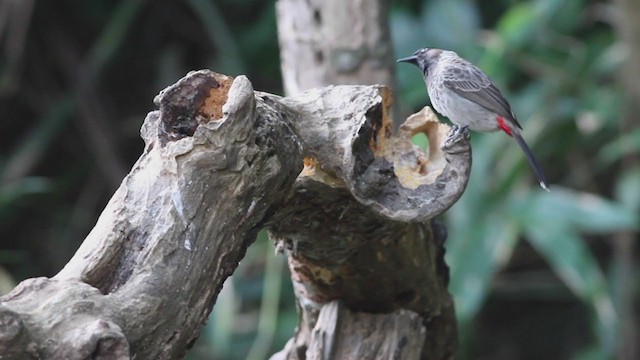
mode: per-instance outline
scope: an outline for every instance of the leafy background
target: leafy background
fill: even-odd
[[[482,67],[503,89],[523,123],[525,135],[552,182],[552,193],[540,191],[518,147],[505,136],[494,134],[473,134],[474,166],[465,196],[443,217],[449,229],[447,260],[452,270],[450,290],[454,294],[461,335],[461,359],[586,359],[633,358],[633,349],[622,347],[638,341],[638,237],[640,197],[640,126],[627,107],[640,99],[628,99],[619,72],[628,54],[618,35],[621,19],[616,3],[589,0],[407,1],[392,1],[390,20],[396,56],[405,56],[426,45],[454,50]],[[282,94],[273,0],[93,1],[72,0],[44,1],[0,1],[0,112],[4,140],[0,145],[0,292],[5,293],[23,278],[53,275],[65,264],[96,220],[103,207],[143,148],[138,132],[146,113],[154,108],[151,100],[159,91],[193,69],[208,68],[231,75],[248,74],[256,89]],[[262,359],[281,348],[292,333],[298,317],[284,259],[274,255],[272,245],[261,235],[220,295],[209,322],[189,359]],[[411,66],[398,66],[397,99],[405,109],[417,109],[428,103],[423,83]]]

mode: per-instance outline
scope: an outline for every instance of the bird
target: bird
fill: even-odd
[[[454,125],[454,130],[465,130],[469,129],[478,132],[492,132],[500,130],[515,139],[535,173],[541,187],[549,192],[549,186],[540,166],[521,134],[522,127],[508,102],[492,80],[479,68],[467,60],[459,56],[455,52],[436,48],[424,48],[417,50],[412,56],[401,58],[396,61],[415,64],[422,72],[432,106],[439,113],[449,118]]]

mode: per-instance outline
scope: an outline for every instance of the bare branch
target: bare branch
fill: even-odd
[[[144,359],[173,359],[181,357],[198,336],[225,279],[232,273],[267,216],[284,197],[298,173],[302,162],[298,142],[282,114],[262,111],[248,80],[244,76],[234,79],[207,71],[192,72],[176,84],[164,90],[155,100],[161,109],[148,115],[142,130],[146,145],[145,151],[108,204],[94,228],[75,255],[60,273],[51,279],[42,278],[27,280],[1,299],[0,318],[10,325],[0,327],[0,351],[5,359],[23,359],[25,354],[47,359],[126,358],[133,356]]]

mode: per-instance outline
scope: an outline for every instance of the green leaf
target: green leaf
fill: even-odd
[[[429,142],[427,137],[424,133],[420,132],[412,136],[412,143],[417,146],[424,152],[428,152],[428,148]]]
[[[518,47],[520,46],[533,37],[534,31],[538,25],[539,18],[537,16],[532,2],[524,2],[512,7],[502,18],[497,25],[497,30],[500,35],[508,45],[510,47]]]
[[[591,306],[596,316],[598,324],[598,334],[601,343],[611,345],[615,343],[618,324],[618,318],[606,286],[605,278],[595,259],[577,232],[567,227],[562,222],[554,221],[531,221],[525,228],[526,235],[530,242],[545,258],[549,262],[552,269],[576,295]]]
[[[447,261],[451,270],[451,275],[449,289],[454,297],[457,317],[463,323],[469,321],[477,312],[484,301],[490,289],[490,283],[495,274],[504,263],[509,259],[518,239],[518,231],[514,224],[506,222],[495,215],[490,215],[479,219],[468,227],[450,226],[451,232],[447,246]]]
[[[633,230],[638,228],[639,222],[638,214],[619,204],[592,194],[565,189],[555,186],[550,193],[540,193],[523,200],[520,205],[519,214],[522,224],[535,223],[541,226],[568,229],[583,232],[595,233],[612,232],[623,230]]]
[[[431,1],[423,8],[422,19],[425,34],[428,42],[425,46],[442,48],[456,50],[463,56],[467,56],[467,51],[476,44],[476,34],[479,30],[480,18],[477,6],[474,2],[466,0],[450,0],[448,1]]]
[[[604,277],[587,247],[577,233],[561,226],[554,222],[550,224],[542,224],[534,222],[525,227],[526,234],[531,243],[550,263],[555,272],[563,279],[565,283],[576,295],[585,300],[590,300],[597,293],[604,291]]]
[[[640,128],[622,135],[605,146],[600,151],[596,160],[598,164],[608,165],[618,160],[623,156],[628,154],[640,152]]]
[[[640,167],[635,167],[633,168],[623,170],[619,177],[614,190],[616,199],[627,208],[636,213],[640,210]]]
[[[607,354],[601,346],[593,345],[582,351],[573,357],[573,360],[607,360],[611,359],[611,354]]]
[[[17,200],[25,196],[44,193],[51,191],[52,187],[50,179],[43,177],[37,177],[33,176],[19,179],[10,183],[4,184],[0,187],[0,216]]]
[[[211,314],[209,323],[204,328],[205,335],[208,340],[207,344],[216,344],[209,349],[211,354],[217,358],[229,358],[234,345],[233,336],[234,324],[237,322],[239,297],[235,290],[233,280],[230,276],[225,282],[222,289],[218,295],[216,302]]]
[[[501,18],[496,27],[498,32],[509,48],[519,48],[533,41],[539,30],[544,29],[563,4],[564,0],[548,0],[546,1],[533,1],[523,2],[512,6],[508,12]]]
[[[582,16],[576,16],[576,14],[580,14],[584,6],[584,0],[564,0],[562,6],[558,6],[558,11],[553,13],[551,19],[551,25],[558,33],[569,34],[577,29],[584,20]]]
[[[263,358],[269,351],[272,346],[274,335],[276,332],[281,294],[281,287],[285,261],[285,257],[276,254],[275,249],[271,246],[267,246],[265,253],[266,261],[264,276],[264,284],[257,332],[253,343],[246,358],[248,360],[258,360]],[[266,236],[266,232],[262,231],[263,236]]]

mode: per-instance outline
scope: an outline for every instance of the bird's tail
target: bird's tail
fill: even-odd
[[[533,155],[531,151],[522,137],[518,132],[514,131],[512,135],[524,153],[527,159],[535,173],[539,182],[540,186],[545,190],[550,191],[549,185],[548,184],[539,164]]]

